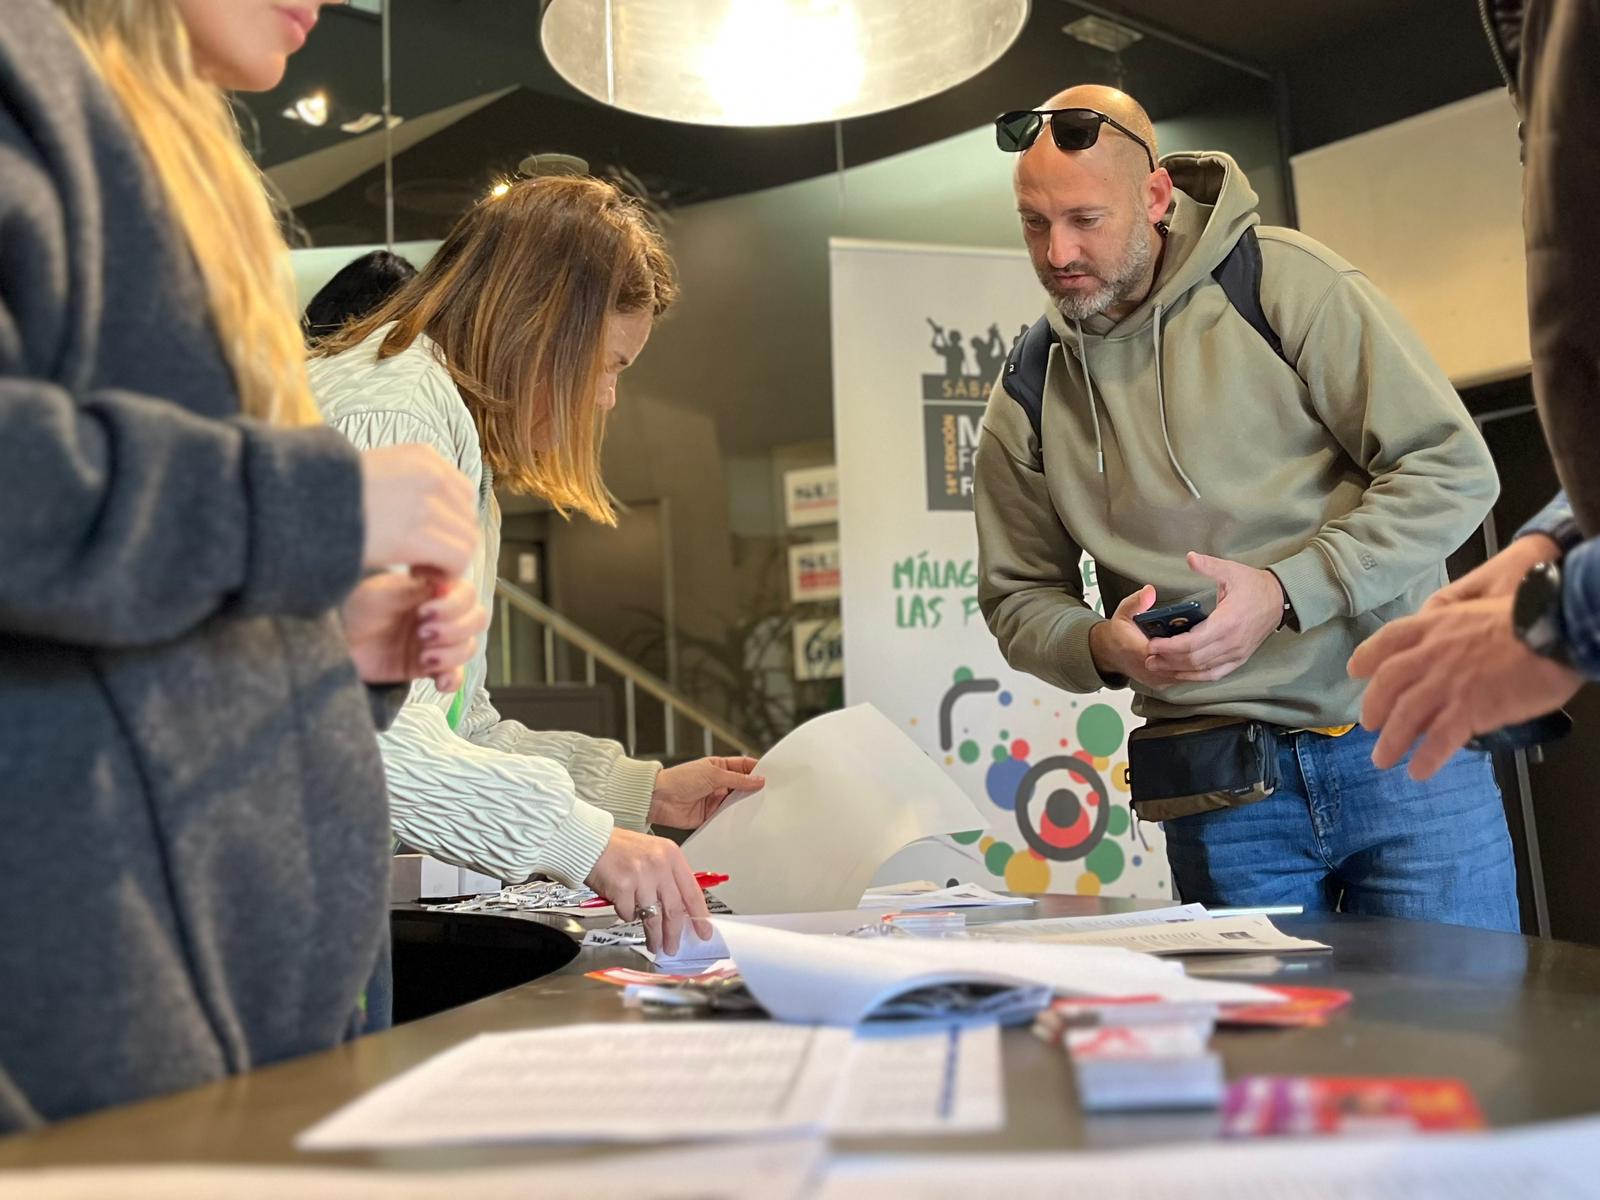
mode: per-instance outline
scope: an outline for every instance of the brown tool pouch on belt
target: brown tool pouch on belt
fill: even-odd
[[[1132,732],[1129,739],[1129,778],[1133,811],[1142,820],[1160,822],[1210,810],[1250,804],[1272,795],[1279,784],[1277,728],[1264,722],[1227,717],[1198,717],[1178,720],[1153,721]]]

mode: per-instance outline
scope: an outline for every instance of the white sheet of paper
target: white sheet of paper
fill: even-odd
[[[826,1150],[819,1140],[789,1138],[764,1142],[612,1155],[575,1162],[447,1171],[399,1171],[358,1168],[173,1165],[0,1171],[0,1195],[16,1200],[282,1200],[436,1200],[464,1197],[537,1197],[544,1200],[737,1200],[752,1196],[797,1200],[809,1192]]]
[[[972,926],[969,932],[975,936],[1023,940],[1039,940],[1058,934],[1071,934],[1179,923],[1210,919],[1204,904],[1189,904],[1134,912],[1085,916],[984,923]]]
[[[972,882],[944,888],[907,885],[869,888],[861,898],[860,907],[870,909],[891,909],[908,910],[977,907],[1020,907],[1035,904],[1033,897],[1001,895]]]
[[[1284,934],[1265,916],[1255,915],[1158,925],[1046,934],[1032,939],[1050,944],[1109,947],[1116,946],[1156,955],[1262,953],[1274,954],[1330,949],[1325,944]]]
[[[1144,995],[1219,1003],[1275,1003],[1283,997],[1252,985],[1189,978],[1179,965],[1116,947],[1045,944],[962,938],[879,937],[875,938],[816,937],[725,918],[713,918],[749,990],[776,1019],[793,1022],[854,1025],[888,999],[916,987],[959,981],[1045,985],[1060,994],[1108,997]]]
[[[456,1046],[364,1095],[300,1135],[296,1146],[307,1151],[508,1141],[624,1141],[741,1136],[824,1128],[853,1049],[848,1032],[746,1021],[675,1024],[601,1024],[483,1035]]]
[[[875,1136],[969,1132],[999,1129],[1005,1123],[999,1029],[993,1025],[918,1032],[891,1030],[856,1035],[847,1081],[829,1124],[841,1136]]]
[[[856,908],[877,868],[906,845],[931,836],[985,828],[985,819],[952,779],[886,717],[870,705],[859,705],[815,718],[787,735],[760,760],[754,772],[766,778],[763,790],[728,806],[687,840],[682,848],[692,868],[731,876],[716,894],[739,914],[790,913]]]
[[[835,1160],[821,1189],[820,1200],[882,1200],[886,1196],[915,1196],[922,1200],[971,1200],[976,1196],[1004,1196],[1009,1200],[1055,1200],[1067,1193],[1102,1200],[1401,1200],[1593,1200],[1600,1195],[1594,1169],[1600,1164],[1600,1119],[1590,1119],[1484,1135],[1434,1135],[1369,1142],[1334,1139],[1273,1143],[1202,1144],[1122,1153],[941,1156]]]
[[[755,917],[723,917],[718,919],[743,924],[754,924],[812,935],[842,934],[880,921],[881,912],[865,909],[849,909],[835,912],[816,912],[773,914]],[[730,956],[726,943],[715,928],[710,939],[701,940],[691,927],[682,935],[677,955],[651,953],[642,945],[633,948],[664,971],[683,974],[701,971]]]

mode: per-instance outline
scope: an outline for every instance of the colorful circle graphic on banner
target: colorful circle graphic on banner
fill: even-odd
[[[1109,757],[1123,745],[1124,727],[1120,714],[1110,705],[1099,703],[1086,708],[1078,717],[1077,732],[1079,743],[1091,754],[1097,757]]]
[[[1021,779],[1016,793],[1015,810],[1021,836],[1036,853],[1051,861],[1066,862],[1086,857],[1093,852],[1106,833],[1112,808],[1106,783],[1089,763],[1075,756],[1051,756],[1033,765]],[[1063,776],[1042,787],[1042,781],[1052,775]]]

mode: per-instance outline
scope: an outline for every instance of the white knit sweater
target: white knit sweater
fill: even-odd
[[[424,679],[414,683],[402,712],[387,733],[380,735],[395,833],[404,841],[440,859],[514,882],[542,872],[574,885],[587,877],[616,824],[642,831],[660,764],[629,759],[619,744],[572,733],[538,732],[499,717],[486,690],[487,647],[466,667],[466,708],[455,731],[447,720],[453,699]],[[409,443],[427,443],[460,468],[478,489],[482,547],[472,575],[484,604],[492,613],[500,540],[500,513],[473,421],[433,342],[423,334],[406,351],[378,363],[375,352],[387,325],[357,347],[311,364],[311,384],[326,420],[361,449]]]

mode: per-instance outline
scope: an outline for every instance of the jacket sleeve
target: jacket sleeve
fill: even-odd
[[[1600,204],[1600,121],[1600,0],[1528,0],[1518,85],[1524,104],[1524,214],[1531,348],[1535,397],[1557,472],[1585,535],[1600,535],[1600,437],[1595,436],[1600,410],[1600,239],[1594,228],[1594,215]]]
[[[1080,570],[1082,550],[1062,524],[1049,496],[1037,442],[1025,413],[999,383],[991,393],[975,458],[974,483],[979,555],[979,602],[987,623],[1009,665],[1073,693],[1090,693],[1109,686],[1125,686],[1125,680],[1107,681],[1096,668],[1089,648],[1089,632],[1102,619],[1085,603]]]
[[[457,733],[479,747],[512,754],[532,755],[558,763],[570,774],[578,797],[612,814],[618,825],[640,833],[647,828],[650,804],[661,763],[628,758],[621,743],[572,732],[530,730],[519,722],[502,718],[492,703],[488,690],[478,687],[473,702],[457,727]]]
[[[511,884],[546,873],[572,886],[580,885],[591,873],[613,830],[613,815],[578,798],[572,776],[555,760],[477,745],[449,729],[446,708],[416,693],[432,686],[420,681],[391,727],[379,735],[395,833],[407,843],[442,860],[475,869]]]
[[[360,578],[363,538],[359,460],[348,444],[329,428],[277,429],[249,421],[204,419],[160,397],[113,390],[70,391],[42,370],[63,317],[42,312],[68,286],[59,260],[64,217],[54,186],[8,115],[0,109],[0,382],[0,473],[10,497],[0,510],[0,633],[88,646],[127,647],[170,641],[218,614],[313,617],[337,605]]]
[[[1318,415],[1345,452],[1370,478],[1357,507],[1327,521],[1305,548],[1270,567],[1282,582],[1302,630],[1338,617],[1354,617],[1394,599],[1460,547],[1485,518],[1498,494],[1498,477],[1486,445],[1447,378],[1401,315],[1361,273],[1344,270],[1332,282],[1314,312],[1295,359]]]
[[[580,798],[572,774],[557,760],[472,741],[449,727],[447,714],[451,701],[424,678],[412,683],[406,702],[388,729],[379,735],[395,833],[407,843],[442,860],[475,869],[507,882],[520,882],[535,874],[548,874],[576,886],[589,876],[615,825],[612,814]],[[360,410],[334,419],[334,426],[360,448],[415,443],[431,445],[450,462],[457,457],[445,428],[424,416],[425,405],[413,411],[399,405],[393,409]]]
[[[1591,540],[1580,544],[1564,557],[1562,572],[1562,632],[1568,646],[1573,666],[1589,680],[1600,679],[1600,541]]]
[[[1562,490],[1537,513],[1521,526],[1515,534],[1515,539],[1535,534],[1544,534],[1564,545],[1574,545],[1581,539],[1570,501]]]

